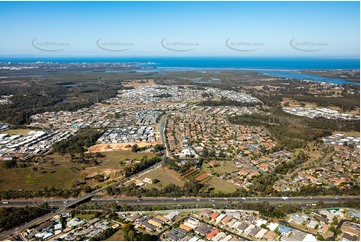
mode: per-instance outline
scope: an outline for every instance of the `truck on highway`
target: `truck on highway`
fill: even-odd
[[[7,201],[3,201],[2,204],[9,204],[9,202]]]
[[[287,200],[288,198],[289,197],[284,197],[283,195],[282,200]]]

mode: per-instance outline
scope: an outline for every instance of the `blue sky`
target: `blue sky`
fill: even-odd
[[[31,54],[35,55],[70,56],[333,56],[358,57],[360,41],[359,2],[192,2],[0,2],[0,55],[22,55]]]

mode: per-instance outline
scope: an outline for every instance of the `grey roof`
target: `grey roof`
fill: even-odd
[[[293,240],[296,241],[301,241],[305,238],[306,234],[300,231],[298,231],[294,230],[289,237]]]
[[[180,238],[175,235],[171,233],[166,233],[165,236],[171,240],[174,241],[176,241]]]
[[[254,236],[262,229],[258,227],[255,227],[254,230],[253,228],[249,234],[253,236]]]
[[[174,229],[173,228],[170,232],[170,233],[179,238],[183,238],[186,234],[187,233],[184,233],[178,230],[178,228]]]
[[[157,227],[151,224],[146,221],[142,223],[142,227],[143,226],[151,230],[156,230]]]
[[[238,225],[238,229],[242,231],[244,231],[250,224],[246,222],[242,222],[242,223]]]
[[[98,218],[94,218],[89,221],[88,222],[89,224],[93,224],[101,220]]]
[[[202,223],[202,224],[199,225],[199,226],[194,230],[200,234],[205,235],[206,235],[212,231],[212,228],[208,226],[207,225]]]

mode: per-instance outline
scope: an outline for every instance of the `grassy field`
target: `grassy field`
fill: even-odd
[[[3,134],[18,135],[22,135],[27,134],[31,131],[33,130],[29,129],[10,129],[5,131],[4,130]]]
[[[221,161],[213,161],[214,165],[214,167],[211,166],[210,163],[206,164],[204,163],[202,167],[202,170],[210,174],[221,174],[234,172],[238,170],[233,161],[231,160],[225,160]]]
[[[140,159],[144,156],[153,157],[155,154],[148,152],[134,153],[130,151],[113,151],[111,152],[104,152],[105,157],[101,158],[101,163],[96,166],[90,166],[83,164],[70,162],[70,156],[63,156],[56,154],[49,155],[44,158],[47,162],[43,163],[25,163],[30,167],[23,168],[5,169],[3,166],[3,160],[0,164],[0,190],[16,190],[20,189],[31,190],[37,190],[42,189],[45,187],[53,187],[66,189],[70,189],[75,180],[84,181],[85,177],[92,177],[98,174],[110,176],[111,179],[122,177],[122,167],[120,164],[120,160],[133,159]],[[86,180],[87,184],[91,186],[97,185],[96,180]]]
[[[104,154],[105,156],[102,160],[107,167],[119,166],[119,161],[125,160],[140,159],[144,156],[146,156],[149,158],[154,156],[154,153],[149,152],[145,152],[135,153],[130,150],[120,150],[116,151],[102,152],[103,156]]]
[[[124,240],[123,236],[123,232],[121,228],[120,230],[119,230],[112,235],[112,236],[105,240],[106,241],[122,241]]]
[[[120,165],[120,161],[127,160],[140,159],[144,157],[145,156],[149,157],[153,157],[155,153],[145,152],[135,153],[131,151],[125,150],[119,150],[121,151],[117,151],[103,152],[101,153],[106,156],[100,159],[101,163],[99,165],[86,168],[86,170],[82,172],[88,177],[91,177],[96,175],[99,174],[110,176],[111,179],[121,178],[119,177],[123,176],[123,166]]]
[[[33,164],[32,167],[22,168],[7,169],[3,168],[3,162],[0,162],[0,190],[16,190],[20,189],[31,190],[37,190],[41,189],[45,187],[51,187],[53,186],[57,188],[70,189],[72,184],[72,181],[79,178],[80,172],[83,168],[81,164],[78,164],[67,161],[64,162],[60,161],[54,161],[53,165],[49,162],[42,164]],[[33,167],[38,168],[34,171]]]
[[[89,221],[94,218],[94,214],[77,214],[74,216],[81,219],[86,219],[84,220]]]
[[[308,147],[309,151],[306,150],[308,149],[303,149],[304,153],[305,151],[306,153],[309,157],[308,161],[306,162],[310,162],[315,161],[322,157],[322,152],[317,146],[316,147],[314,143],[310,142],[307,147]]]
[[[140,177],[139,180],[143,180],[144,178],[157,179],[161,181],[156,184],[152,184],[145,186],[150,189],[154,187],[155,188],[159,189],[164,187],[172,183],[178,186],[184,186],[184,182],[180,175],[175,171],[174,171],[161,167],[158,168]]]
[[[351,136],[358,137],[360,136],[360,132],[355,131],[343,132],[336,131],[332,133],[333,135],[336,134],[341,133],[345,135],[346,136]]]
[[[228,182],[216,177],[213,177],[213,178],[206,182],[205,185],[208,185],[208,187],[212,187],[215,188],[215,192],[219,192],[230,193],[235,192],[239,187],[229,182]]]

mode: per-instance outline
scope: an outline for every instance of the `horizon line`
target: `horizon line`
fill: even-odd
[[[360,59],[360,56],[297,56],[293,55],[271,56],[244,56],[222,55],[208,55],[186,56],[164,55],[135,55],[123,56],[101,55],[64,55],[54,56],[48,55],[24,54],[14,55],[0,55],[0,58],[6,57],[10,58],[19,57],[45,58],[91,58],[95,57],[106,58],[170,58],[168,57],[175,58],[202,58],[206,57],[215,58],[343,58],[356,59]]]

